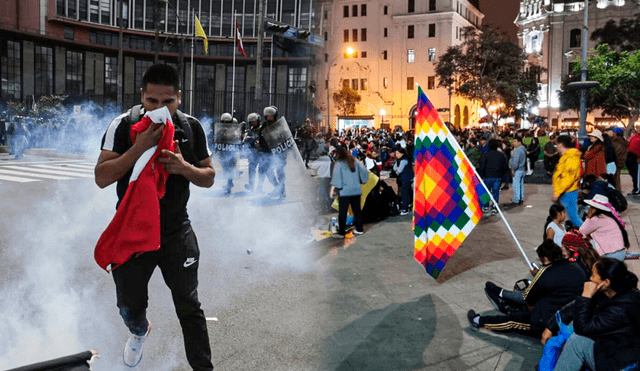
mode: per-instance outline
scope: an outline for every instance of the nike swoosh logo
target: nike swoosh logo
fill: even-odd
[[[186,259],[188,260],[182,265],[186,268],[192,265],[198,261],[192,258],[188,258],[190,259]]]

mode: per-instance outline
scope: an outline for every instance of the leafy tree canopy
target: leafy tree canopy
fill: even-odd
[[[606,44],[601,44],[591,51],[593,55],[587,58],[588,80],[598,81],[600,85],[590,90],[588,96],[588,109],[601,108],[605,114],[620,119],[624,118],[630,120],[627,129],[631,130],[634,124],[640,116],[640,53],[625,51],[618,52]],[[568,90],[564,88],[560,95],[561,105],[563,109],[576,109],[579,105],[579,101],[576,97],[580,95],[578,90]],[[581,60],[576,60],[572,76],[569,80],[578,81],[582,65]]]
[[[342,116],[353,115],[356,111],[356,105],[361,101],[361,97],[358,92],[352,89],[345,84],[340,91],[333,93],[333,100],[338,110]]]
[[[480,101],[483,108],[488,112],[491,105],[498,106],[504,102],[503,115],[513,115],[519,105],[527,105],[536,101],[538,92],[536,81],[533,75],[524,72],[525,53],[519,46],[508,40],[506,36],[490,26],[485,25],[478,29],[474,28],[468,28],[464,30],[465,42],[457,46],[450,47],[444,55],[440,57],[436,67],[436,74],[439,80],[439,86],[449,88],[453,94],[460,95],[467,99]],[[491,114],[488,119],[493,125],[495,130],[497,124]]]
[[[591,38],[592,41],[596,41],[600,44],[607,44],[619,51],[634,51],[640,49],[640,26],[640,12],[633,18],[620,19],[617,23],[615,20],[609,20],[603,27],[596,30],[592,33]]]

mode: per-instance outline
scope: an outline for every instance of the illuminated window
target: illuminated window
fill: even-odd
[[[414,63],[415,61],[415,50],[411,49],[410,48],[407,52],[407,62],[410,63]]]
[[[436,57],[436,49],[434,48],[429,48],[428,51],[428,61],[435,61]]]

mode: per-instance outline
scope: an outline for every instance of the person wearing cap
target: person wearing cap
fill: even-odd
[[[595,248],[601,256],[613,258],[623,261],[627,252],[624,250],[630,246],[628,235],[625,224],[606,196],[596,194],[593,198],[585,201],[590,207],[586,219],[580,228],[580,232],[592,239],[595,244]]]
[[[554,202],[559,200],[566,208],[567,214],[574,226],[579,227],[583,224],[579,215],[577,204],[579,183],[581,176],[581,168],[580,151],[575,148],[575,142],[573,138],[567,135],[562,135],[557,138],[557,146],[558,152],[561,156],[554,173],[552,180],[553,192],[554,192],[553,199]]]
[[[621,192],[621,181],[620,177],[621,171],[625,164],[627,158],[628,146],[628,141],[624,137],[624,130],[619,127],[611,127],[605,132],[611,139],[611,144],[615,152],[616,161],[615,159],[616,170],[614,174],[614,185],[617,190]]]
[[[628,150],[626,162],[626,166],[632,179],[633,183],[633,190],[628,194],[631,195],[636,196],[640,195],[639,180],[640,173],[639,169],[640,155],[640,133],[634,132],[629,139],[628,144]]]
[[[583,159],[585,160],[585,171],[584,175],[593,174],[598,177],[602,174],[606,174],[606,163],[604,145],[604,140],[601,131],[597,129],[588,134],[588,138],[591,144],[583,155]]]

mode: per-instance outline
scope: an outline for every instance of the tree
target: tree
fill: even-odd
[[[358,92],[352,89],[345,84],[340,91],[333,93],[333,100],[338,110],[342,116],[346,116],[354,114],[356,111],[356,105],[361,101],[361,97]]]
[[[625,117],[629,120],[627,130],[630,131],[640,116],[640,53],[625,51],[618,52],[606,44],[600,44],[592,51],[593,55],[587,58],[588,79],[598,81],[600,85],[592,89],[589,95],[593,95],[593,106],[602,109],[605,114],[619,118]],[[578,73],[582,67],[581,61],[577,61],[574,66],[574,73]]]
[[[466,28],[463,33],[465,39],[464,43],[449,48],[445,54],[440,57],[436,67],[436,74],[439,80],[439,86],[449,88],[452,94],[459,95],[467,99],[479,101],[482,107],[488,112],[491,105],[500,106],[501,102],[505,105],[501,114],[513,115],[519,106],[526,106],[536,101],[538,92],[537,85],[533,74],[525,73],[524,68],[525,53],[519,46],[508,40],[506,36],[489,26],[485,25],[478,29],[474,28]],[[488,120],[496,130],[498,125],[489,114]]]

